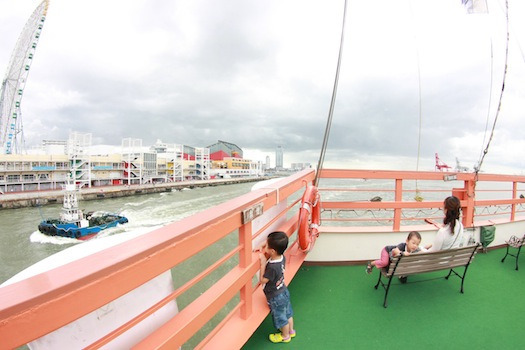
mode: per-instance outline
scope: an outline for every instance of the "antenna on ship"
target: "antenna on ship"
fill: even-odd
[[[49,0],[43,0],[30,17],[18,39],[17,43],[11,57],[7,71],[0,90],[0,144],[5,154],[20,154],[25,152],[25,143],[23,133],[21,106],[22,97],[27,80],[34,55],[46,17],[49,4]]]

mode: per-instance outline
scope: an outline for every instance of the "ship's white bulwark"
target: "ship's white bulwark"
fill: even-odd
[[[352,228],[344,227],[339,227],[321,226],[321,232],[315,243],[314,247],[308,254],[306,261],[313,263],[336,263],[363,262],[380,258],[380,252],[384,246],[397,244],[405,241],[409,232],[413,230],[420,232],[422,239],[421,245],[424,246],[433,242],[438,229],[432,225],[426,225],[424,226],[414,226],[403,228],[398,232],[388,231],[380,227],[356,227]],[[478,225],[474,228],[469,228],[465,229],[465,240],[467,241],[471,236],[476,242],[480,242],[480,226],[496,225],[496,231],[494,240],[488,247],[502,246],[513,234],[521,238],[525,233],[525,217],[513,222],[503,223],[492,222],[488,221]]]

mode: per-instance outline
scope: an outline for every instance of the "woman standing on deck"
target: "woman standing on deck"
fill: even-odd
[[[453,248],[457,248],[463,246],[463,226],[459,220],[461,210],[460,201],[456,196],[449,196],[444,201],[444,209],[445,217],[443,222],[444,226],[440,229],[438,231],[431,248],[427,251],[430,252],[450,249]]]

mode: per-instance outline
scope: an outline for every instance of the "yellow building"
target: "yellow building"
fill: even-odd
[[[212,161],[211,170],[210,174],[212,178],[230,178],[237,177],[262,176],[261,168],[262,166],[261,162],[254,162],[250,160],[241,158],[233,157],[225,157],[221,160],[216,160]]]

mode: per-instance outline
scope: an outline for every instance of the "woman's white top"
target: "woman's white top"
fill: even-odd
[[[438,230],[437,234],[435,238],[432,247],[428,251],[430,252],[451,249],[454,248],[462,247],[464,243],[464,238],[463,225],[456,219],[455,227],[453,236],[451,233],[450,224],[445,225],[445,226]]]

